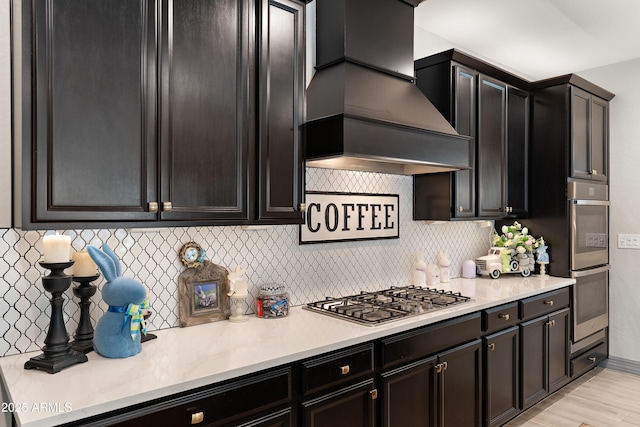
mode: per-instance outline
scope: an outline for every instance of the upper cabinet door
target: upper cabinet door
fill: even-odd
[[[591,166],[591,179],[602,181],[607,181],[609,160],[608,159],[609,131],[608,127],[609,119],[609,103],[605,100],[592,95],[591,102],[591,148],[590,152]]]
[[[478,172],[478,217],[502,217],[505,211],[503,201],[503,172],[505,164],[505,160],[503,156],[505,144],[507,86],[503,83],[480,74],[478,94],[478,157],[477,162]]]
[[[471,161],[471,169],[458,171],[453,174],[455,193],[453,198],[452,217],[459,218],[472,218],[476,216],[475,209],[476,141],[476,71],[457,65],[452,66],[453,74],[453,109],[453,126],[459,134],[471,137],[473,142],[469,146],[469,157]]]
[[[36,0],[30,15],[28,2],[23,2],[24,27],[33,26],[33,41],[23,40],[23,88],[32,80],[31,93],[23,91],[22,103],[33,108],[24,108],[23,140],[32,144],[25,143],[22,183],[24,204],[23,227],[34,227],[32,223],[52,221],[155,220],[156,214],[148,211],[148,202],[156,200],[156,153],[155,90],[156,80],[155,34],[156,10],[154,1],[124,0]],[[31,55],[33,55],[33,76],[29,75]]]
[[[528,186],[529,142],[529,94],[525,92],[512,87],[508,87],[507,98],[507,131],[505,177],[505,205],[508,209],[508,213],[518,216],[522,216],[528,214]]]
[[[607,101],[574,86],[570,86],[571,108],[571,129],[572,177],[603,181],[607,181],[608,169],[608,143],[609,135],[608,124],[609,120],[608,115],[609,106]]]
[[[161,219],[166,220],[248,220],[248,169],[251,164],[249,143],[252,133],[251,103],[254,98],[254,82],[249,71],[250,51],[250,40],[253,34],[249,29],[249,18],[253,12],[251,2],[231,0],[194,0],[184,1],[162,0],[162,16],[160,77],[161,157]]]
[[[304,184],[304,170],[299,127],[303,119],[304,65],[304,4],[285,0],[262,0],[260,4],[259,47],[259,77],[260,81],[258,142],[258,222],[303,223],[303,217],[300,207],[302,201]]]

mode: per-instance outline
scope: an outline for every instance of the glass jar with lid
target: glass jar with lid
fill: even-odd
[[[278,318],[287,316],[289,312],[289,295],[286,291],[285,285],[281,284],[265,284],[260,287],[259,294],[256,300],[256,316],[264,318]]]

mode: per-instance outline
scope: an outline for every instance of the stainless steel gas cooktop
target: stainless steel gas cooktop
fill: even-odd
[[[470,301],[471,299],[458,293],[417,286],[406,286],[402,287],[391,287],[385,290],[370,292],[361,292],[360,294],[336,298],[327,297],[326,300],[309,303],[303,308],[310,310],[371,326],[420,314]]]

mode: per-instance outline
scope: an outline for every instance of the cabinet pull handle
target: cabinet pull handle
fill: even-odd
[[[554,301],[552,300],[545,300],[544,303],[546,305],[552,306],[554,305]]]
[[[552,320],[546,323],[549,327],[554,327],[555,325],[555,320]]]
[[[464,213],[464,209],[461,205],[458,209],[458,211],[462,213],[463,211]]]
[[[510,319],[510,315],[508,314],[501,314],[500,313],[499,318],[506,320],[505,321]]]
[[[345,366],[341,366],[340,369],[341,374],[344,375],[348,374],[350,371],[350,366],[348,365],[343,365]]]
[[[300,212],[305,213],[306,213],[307,210],[306,203],[301,203],[300,202],[299,207]]]
[[[172,210],[172,202],[163,202],[163,211],[167,212],[171,212]]]
[[[377,389],[374,389],[370,391],[370,395],[372,400],[376,400],[378,396],[378,392]]]
[[[595,363],[597,361],[596,357],[592,356],[587,358],[589,359],[588,360],[593,363]]]
[[[448,368],[448,362],[444,361],[446,362],[442,362],[443,366],[443,371],[446,371]]]
[[[204,419],[204,413],[202,412],[199,412],[191,414],[191,423],[192,425],[201,423]]]
[[[434,366],[435,368],[435,372],[439,374],[440,373],[443,371],[443,367],[444,367],[443,363],[439,363]]]
[[[495,343],[492,343],[488,345],[489,350],[494,351],[495,349]]]
[[[596,175],[598,174],[597,170],[593,169],[595,170],[591,170],[590,172],[592,175]]]
[[[158,212],[158,203],[156,202],[149,202],[148,207],[149,212],[154,213]]]

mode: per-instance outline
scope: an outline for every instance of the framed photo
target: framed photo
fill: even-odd
[[[229,298],[227,294],[228,290],[228,272],[225,268],[205,260],[198,268],[189,268],[181,273],[178,279],[179,291],[179,327],[184,327],[227,319],[230,313]]]

